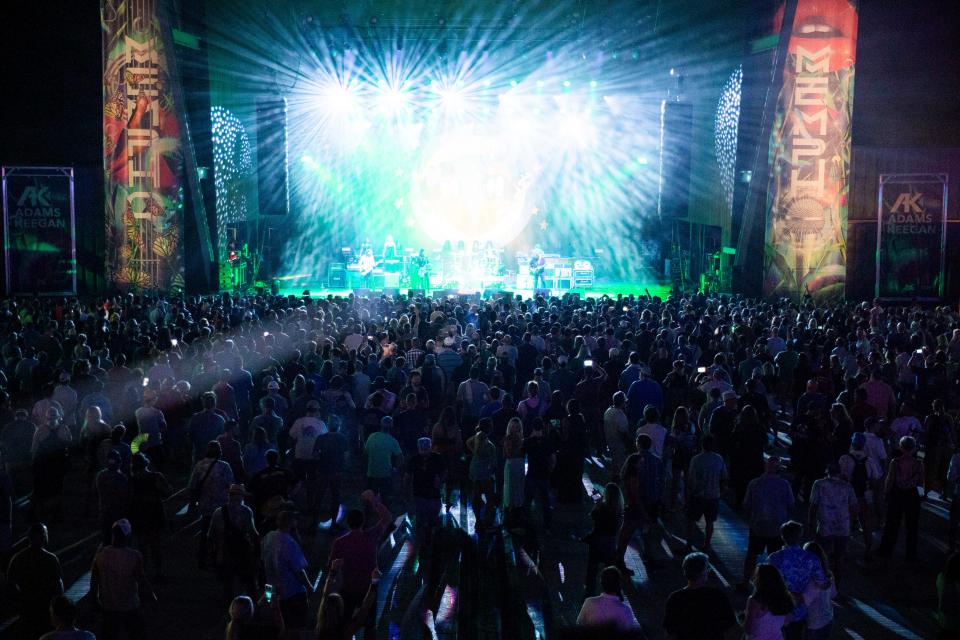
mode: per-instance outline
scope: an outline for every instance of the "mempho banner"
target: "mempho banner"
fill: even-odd
[[[104,143],[106,249],[106,275],[109,283],[122,289],[175,289],[183,286],[182,207],[182,162],[180,128],[176,115],[167,56],[162,44],[157,6],[162,0],[102,0],[101,7],[104,64],[103,69],[104,107],[103,111]]]
[[[770,143],[770,174],[767,195],[764,295],[799,298],[809,293],[816,298],[840,297],[844,292],[846,261],[846,230],[851,148],[851,124],[857,27],[857,6],[847,0],[797,0],[797,4]],[[779,31],[784,11],[782,6],[774,26]]]

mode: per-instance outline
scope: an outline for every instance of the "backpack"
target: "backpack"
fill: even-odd
[[[851,456],[854,462],[854,466],[851,475],[851,484],[857,497],[860,498],[864,497],[868,487],[868,475],[866,463],[867,457],[860,458]]]

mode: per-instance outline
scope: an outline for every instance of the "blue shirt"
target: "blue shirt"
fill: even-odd
[[[200,460],[205,456],[207,444],[223,433],[225,422],[221,416],[212,411],[201,411],[192,416],[188,429],[188,433],[193,449],[194,460]]]
[[[827,579],[819,559],[811,553],[806,551],[799,547],[786,547],[773,553],[768,558],[768,562],[779,570],[783,577],[789,591],[793,593],[803,593],[811,581],[819,583],[825,583]]]
[[[659,383],[651,379],[647,378],[638,380],[632,383],[627,391],[628,409],[628,417],[632,423],[642,418],[644,408],[648,405],[652,405],[662,412],[663,398],[663,392]]]

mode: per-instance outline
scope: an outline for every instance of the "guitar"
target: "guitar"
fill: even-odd
[[[358,272],[363,277],[369,276],[375,269],[379,263],[372,255],[365,255],[360,258],[358,264],[359,268]]]
[[[542,257],[536,256],[531,256],[529,263],[530,275],[535,277],[542,276],[545,271],[545,261]]]

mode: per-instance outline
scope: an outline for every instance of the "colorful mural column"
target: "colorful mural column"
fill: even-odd
[[[175,290],[183,287],[183,249],[181,245],[183,210],[181,141],[166,56],[160,35],[156,3],[164,0],[103,0],[101,4],[103,43],[105,214],[106,228],[106,269],[108,284],[125,289]]]
[[[848,0],[798,0],[770,144],[771,167],[767,197],[764,294],[775,296],[829,298],[843,296],[846,268],[846,230],[850,168],[854,75],[857,28],[857,7]],[[779,32],[783,16],[782,6],[773,27]]]

